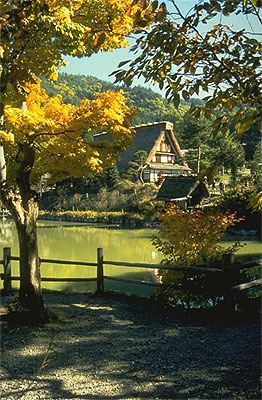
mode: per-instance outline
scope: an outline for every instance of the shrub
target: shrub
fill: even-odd
[[[237,223],[237,229],[250,229],[256,230],[260,228],[261,222],[261,212],[250,209],[250,198],[256,194],[256,189],[253,187],[248,187],[241,185],[237,185],[237,186],[228,190],[220,196],[215,205],[217,208],[223,212],[234,212],[237,218],[242,218],[242,220]]]
[[[141,212],[145,219],[151,221],[153,221],[154,220],[157,207],[156,203],[151,202],[153,201],[146,200],[141,202],[138,205],[139,212]]]
[[[192,212],[185,212],[173,205],[163,214],[159,216],[160,222],[160,226],[158,230],[158,235],[153,238],[153,243],[156,247],[164,256],[162,263],[177,266],[211,266],[221,262],[223,253],[232,253],[236,252],[239,246],[237,243],[229,248],[225,249],[219,244],[222,234],[222,230],[234,224],[236,221],[234,214],[224,213],[217,211],[207,211],[203,212],[199,210]],[[164,285],[169,285],[165,288],[156,289],[156,296],[160,296],[165,301],[172,305],[182,304],[188,308],[192,306],[202,306],[211,301],[215,305],[223,293],[223,284],[221,276],[206,273],[200,274],[191,274],[181,271],[160,270],[159,274]]]

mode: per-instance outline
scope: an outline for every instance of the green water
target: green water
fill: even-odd
[[[104,254],[104,260],[146,263],[157,263],[161,260],[150,240],[153,231],[144,229],[133,230],[129,229],[120,229],[116,227],[108,227],[70,223],[68,222],[40,221],[38,224],[38,235],[39,253],[41,258],[92,262],[96,262],[97,252],[97,247],[102,247]],[[92,277],[96,277],[96,267],[79,266],[69,265],[64,266],[55,264],[41,264],[41,277],[74,277],[79,278]],[[151,270],[131,267],[104,266],[104,274],[117,277],[139,279],[154,281],[154,277]],[[13,256],[18,256],[18,244],[16,231],[13,222],[8,220],[0,224],[1,233],[0,248],[0,259],[2,259],[2,247],[11,247]],[[109,281],[105,281],[105,289],[118,290],[139,295],[150,295],[152,292],[152,287]],[[62,289],[67,289],[80,291],[91,290],[95,290],[95,282],[82,283],[54,282],[41,282],[44,288],[57,290]],[[19,276],[18,262],[12,260],[12,275]],[[12,287],[18,287],[19,283],[13,280]]]
[[[104,260],[159,264],[161,257],[151,243],[150,238],[156,231],[148,229],[120,229],[115,227],[87,225],[66,222],[39,221],[38,228],[39,253],[41,258],[78,261],[96,262],[97,247],[102,247],[104,252]],[[80,278],[96,276],[96,268],[83,266],[48,264],[41,263],[41,277],[73,277]],[[253,237],[235,237],[230,238],[226,237],[223,245],[227,246],[238,240],[245,245],[239,251],[237,257],[243,260],[261,258],[261,243]],[[104,266],[105,275],[137,279],[155,280],[151,270],[138,268],[109,266]],[[8,220],[0,223],[1,234],[0,239],[0,259],[2,259],[2,247],[11,247],[13,256],[18,256],[18,244],[16,230],[12,221]],[[145,286],[109,281],[105,281],[105,288],[115,290],[147,296],[152,293],[153,288]],[[95,282],[81,283],[55,282],[42,282],[44,288],[57,290],[66,289],[81,291],[95,291]],[[19,276],[18,262],[12,260],[12,275]],[[13,281],[11,286],[18,287],[19,282]],[[4,266],[0,265],[1,271]]]

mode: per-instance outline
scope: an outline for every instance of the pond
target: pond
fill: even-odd
[[[159,255],[149,239],[156,231],[149,229],[123,229],[113,226],[106,226],[90,224],[80,224],[57,221],[39,221],[38,226],[39,253],[41,258],[78,261],[96,262],[97,247],[102,247],[104,252],[104,260],[158,264],[161,259],[161,253]],[[41,277],[71,277],[80,278],[96,276],[96,267],[49,264],[41,263]],[[104,266],[104,274],[124,278],[141,279],[154,281],[155,278],[151,270],[146,269],[117,266]],[[246,245],[240,249],[238,257],[244,260],[260,258],[261,254],[261,243],[253,237],[235,237],[230,238],[225,237],[224,246],[229,245],[238,240]],[[13,256],[18,256],[18,242],[14,223],[10,219],[0,223],[1,234],[0,239],[0,259],[2,259],[2,247],[11,247]],[[127,293],[148,296],[154,291],[153,287],[110,281],[105,281],[105,290],[116,290]],[[42,282],[44,288],[57,290],[94,291],[96,283],[92,282],[83,283],[53,282]],[[19,276],[19,270],[17,261],[12,261],[12,275]],[[19,283],[13,280],[12,287],[18,287]]]
[[[150,238],[153,232],[148,229],[120,229],[117,227],[86,224],[78,224],[67,222],[43,221],[39,221],[38,226],[38,233],[39,253],[41,258],[92,262],[96,262],[97,252],[97,247],[102,247],[104,254],[104,260],[120,261],[146,263],[159,263],[160,257],[151,243]],[[54,264],[43,264],[41,266],[41,277],[74,277],[79,278],[90,277],[96,277],[96,268],[94,267],[69,265],[65,266]],[[119,276],[125,278],[141,279],[154,281],[154,277],[150,271],[146,269],[116,266],[104,266],[104,275]],[[0,259],[2,259],[2,247],[11,247],[13,256],[18,256],[18,244],[16,230],[12,221],[8,220],[0,224],[1,231],[0,248]],[[154,291],[152,287],[109,281],[105,281],[105,288],[111,290],[117,289],[129,293],[134,293],[138,295],[149,295]],[[50,289],[67,289],[80,291],[91,290],[95,290],[96,282],[81,283],[55,282],[43,282],[42,287]],[[12,275],[19,275],[18,262],[12,260]],[[12,287],[18,287],[19,283],[13,280]]]

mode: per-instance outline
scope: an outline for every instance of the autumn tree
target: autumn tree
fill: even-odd
[[[230,226],[234,225],[237,220],[232,212],[216,210],[211,210],[186,212],[175,206],[171,206],[164,213],[159,214],[160,224],[157,235],[153,238],[153,243],[163,256],[162,263],[177,266],[191,267],[192,266],[210,266],[214,261],[218,262],[223,253],[231,253],[237,250],[238,246],[237,244],[227,249],[223,249],[220,243],[222,234],[222,229],[226,229]],[[217,275],[197,274],[180,271],[161,270],[160,273],[164,286],[156,291],[157,295],[163,297],[170,304],[174,305],[180,302],[190,308],[192,304],[200,306],[203,302],[213,299],[214,304],[221,295],[222,282]]]
[[[176,134],[180,133],[183,122],[183,116],[189,107],[190,106],[182,105],[177,109],[159,94],[149,89],[139,86],[129,87],[125,86],[125,95],[128,100],[127,106],[132,107],[137,107],[138,111],[133,120],[133,125],[137,125],[165,120],[173,123]],[[64,102],[76,105],[80,104],[82,98],[88,98],[92,101],[95,92],[103,92],[109,89],[112,90],[119,90],[119,86],[106,81],[100,80],[93,76],[76,75],[64,73],[59,73],[57,81],[52,81],[42,78],[41,86],[47,91],[48,95],[53,96],[59,93],[63,96]]]
[[[36,189],[42,176],[48,174],[50,182],[56,182],[68,176],[79,178],[87,176],[89,172],[96,172],[114,164],[118,151],[125,150],[132,142],[133,136],[130,121],[132,113],[125,105],[126,101],[121,91],[117,93],[110,91],[99,95],[95,100],[91,101],[84,99],[80,106],[76,106],[63,104],[61,96],[48,97],[39,84],[29,84],[25,109],[6,106],[4,128],[2,132],[2,140],[5,153],[7,169],[6,181],[2,188],[3,199],[15,222],[18,234],[20,254],[20,290],[19,295],[21,303],[26,307],[36,312],[43,308],[40,283],[40,263],[38,253],[36,227],[36,222],[38,214],[39,196]],[[114,142],[99,144],[86,140],[82,133],[95,130],[100,131],[106,131],[113,137]]]
[[[123,145],[127,143],[123,137],[130,137],[129,120],[130,112],[125,106],[122,94],[107,93],[91,103],[86,100],[77,108],[63,105],[61,97],[49,98],[40,90],[36,76],[44,76],[55,79],[59,68],[65,64],[63,57],[68,54],[76,57],[89,56],[98,51],[108,51],[127,45],[125,37],[135,30],[151,23],[151,12],[148,1],[92,0],[1,0],[1,41],[0,46],[1,68],[1,93],[0,182],[1,200],[11,213],[15,221],[18,232],[20,251],[20,301],[36,315],[43,311],[36,231],[36,222],[38,211],[38,194],[34,187],[40,175],[49,172],[53,181],[69,175],[82,176],[91,170],[111,165],[116,156],[117,151],[123,150]],[[79,134],[85,130],[89,131],[90,127],[95,131],[105,130],[114,137],[114,144],[94,147]],[[26,106],[21,108],[27,94]]]

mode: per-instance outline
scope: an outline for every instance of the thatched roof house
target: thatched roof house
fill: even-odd
[[[179,176],[177,177],[167,177],[162,184],[156,197],[154,201],[160,201],[173,202],[185,209],[189,207],[193,207],[200,203],[203,198],[209,197],[209,193],[206,184],[203,182],[199,182],[196,177],[192,176]]]
[[[130,149],[123,153],[120,153],[120,159],[117,163],[118,170],[122,174],[127,171],[129,161],[132,161],[137,151],[142,150],[146,151],[148,155],[144,169],[143,178],[145,182],[157,182],[160,177],[183,175],[189,175],[191,171],[184,160],[179,144],[173,132],[173,124],[169,122],[158,122],[156,123],[148,124],[134,127],[135,132],[136,131],[133,145]],[[100,134],[95,136],[95,140],[98,141],[110,140],[109,136],[105,134]]]

